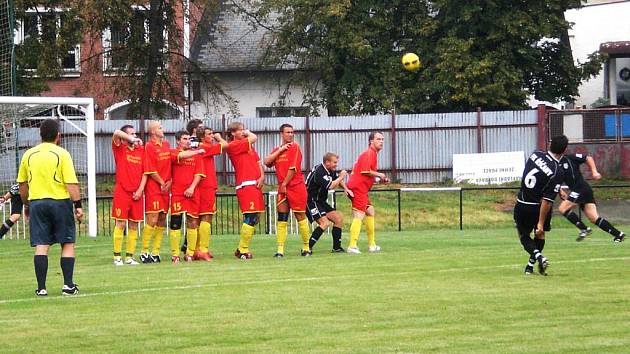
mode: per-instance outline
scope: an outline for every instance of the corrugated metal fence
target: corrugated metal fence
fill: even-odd
[[[536,148],[538,134],[536,109],[523,111],[477,112],[430,114],[323,117],[247,118],[229,119],[223,118],[204,121],[217,132],[224,132],[231,121],[238,120],[260,137],[255,146],[262,158],[281,142],[277,129],[284,123],[292,124],[296,133],[296,141],[301,145],[304,157],[303,168],[307,171],[314,165],[320,162],[324,152],[331,151],[340,155],[340,168],[349,170],[360,152],[366,148],[369,132],[379,130],[385,134],[385,146],[379,155],[379,169],[404,183],[429,183],[452,177],[452,155],[460,153],[477,153],[509,151],[524,151],[528,153]],[[97,174],[113,174],[115,169],[111,151],[111,133],[124,124],[131,124],[139,130],[140,121],[96,121]],[[217,158],[218,179],[224,183],[233,183],[233,169],[225,158]],[[185,126],[184,122],[177,120],[165,120],[162,124],[168,140],[174,145],[174,134]],[[270,169],[267,182],[274,183],[273,173]]]

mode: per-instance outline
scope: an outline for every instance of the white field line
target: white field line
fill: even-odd
[[[374,277],[373,274],[362,273],[360,274],[350,274],[334,276],[306,277],[283,279],[275,279],[231,282],[211,283],[192,285],[160,287],[144,288],[117,291],[97,292],[70,296],[67,298],[79,298],[122,295],[127,294],[180,290],[246,285],[259,285],[279,283],[331,280],[347,278],[359,278]],[[524,265],[520,263],[518,264],[511,264],[491,266],[483,266],[465,267],[431,270],[432,273],[454,272],[500,268],[518,268]],[[52,300],[56,300],[65,297],[60,295],[59,296],[37,297],[34,294],[32,297],[6,300],[0,300],[0,305],[6,304]],[[593,258],[565,261],[561,261],[553,262],[553,264],[561,264],[580,263],[630,260],[630,257],[617,257],[603,258]],[[387,273],[388,278],[395,274],[399,276],[413,274],[419,272],[417,271],[411,271]]]

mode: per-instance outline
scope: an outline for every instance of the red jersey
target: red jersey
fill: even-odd
[[[141,182],[144,170],[143,162],[145,153],[144,147],[140,146],[132,148],[122,142],[118,139],[112,139],[112,150],[116,166],[115,179],[117,185],[121,187],[124,191],[133,193],[137,190]]]
[[[168,141],[164,140],[160,143],[157,143],[151,140],[146,145],[145,149],[144,174],[150,175],[156,173],[166,182],[171,179],[171,150]],[[161,193],[160,185],[149,176],[146,187],[146,194],[150,194]]]
[[[370,190],[374,183],[374,177],[364,174],[364,173],[372,171],[377,171],[377,151],[370,147],[360,154],[356,163],[355,163],[347,184],[349,189],[355,189],[366,192]]]
[[[179,153],[183,151],[179,149],[172,149],[171,154],[173,181],[171,191],[173,195],[183,195],[186,189],[188,189],[192,183],[195,176],[199,175],[200,176],[205,177],[204,164],[200,155],[195,155],[195,156],[183,159],[178,158]]]
[[[218,185],[216,177],[216,170],[215,165],[214,156],[218,155],[222,153],[222,147],[220,143],[213,144],[201,143],[199,147],[205,149],[205,154],[201,155],[203,162],[206,176],[200,183],[201,188],[217,189]]]
[[[261,172],[259,164],[260,159],[257,153],[248,138],[238,140],[234,140],[229,143],[226,150],[232,164],[233,164],[235,171],[235,182],[237,186],[246,181],[254,181],[261,177]]]
[[[288,149],[283,152],[275,159],[274,164],[279,185],[282,184],[290,170],[295,170],[295,174],[289,182],[287,186],[294,186],[300,184],[304,184],[304,178],[301,167],[302,161],[302,154],[299,145],[295,142],[293,142]],[[281,147],[277,147],[273,149],[272,153],[276,152]]]

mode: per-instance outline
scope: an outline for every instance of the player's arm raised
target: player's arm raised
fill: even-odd
[[[250,144],[254,144],[257,140],[257,135],[247,129],[246,128],[243,132],[243,134],[248,140]]]
[[[141,139],[126,133],[121,130],[117,129],[118,130],[115,130],[113,134],[112,139],[118,143],[122,140],[128,141],[127,142],[131,145],[142,145],[142,141]]]
[[[273,167],[275,161],[278,156],[288,149],[291,145],[291,143],[287,143],[282,145],[271,153],[265,157],[264,162],[265,166],[269,168]]]
[[[206,152],[205,151],[204,149],[197,149],[195,150],[187,150],[179,152],[178,156],[177,154],[177,159],[180,160],[190,158],[198,155],[202,155]]]
[[[601,179],[602,176],[601,175],[598,171],[594,160],[591,156],[587,156],[586,159],[586,163],[588,166],[591,172],[592,176],[593,179],[597,180]]]
[[[228,144],[228,142],[222,138],[221,134],[219,133],[214,133],[213,136],[214,140],[220,144],[222,148],[222,150],[225,150],[227,148]]]

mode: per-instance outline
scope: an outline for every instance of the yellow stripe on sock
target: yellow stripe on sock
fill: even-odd
[[[304,220],[298,221],[298,229],[303,243],[302,250],[305,251],[309,251],[310,249],[309,245],[310,233],[309,223],[306,219],[302,219]]]
[[[148,253],[151,240],[152,240],[154,231],[154,227],[151,226],[147,224],[145,224],[143,229],[142,236],[142,248],[141,252],[144,253]]]
[[[179,256],[180,252],[181,230],[171,230],[169,233],[169,239],[171,251],[171,255],[174,256]]]
[[[361,229],[362,220],[358,218],[354,218],[351,224],[350,231],[350,237],[349,248],[352,247],[357,247],[359,236]]]
[[[285,246],[286,241],[288,232],[288,222],[284,221],[278,221],[277,224],[277,253],[284,254]]]
[[[136,247],[138,235],[138,230],[136,229],[129,229],[128,232],[126,246],[126,256],[131,257],[132,257],[136,250]]]
[[[198,237],[199,251],[203,253],[207,253],[209,251],[209,247],[211,234],[211,227],[210,223],[206,221],[202,221],[199,225],[198,230]]]
[[[113,252],[117,254],[120,254],[122,250],[123,237],[124,229],[116,226],[114,229],[113,236]]]
[[[376,245],[375,236],[375,217],[373,216],[366,216],[365,218],[366,232],[367,236],[368,244],[371,247]]]

